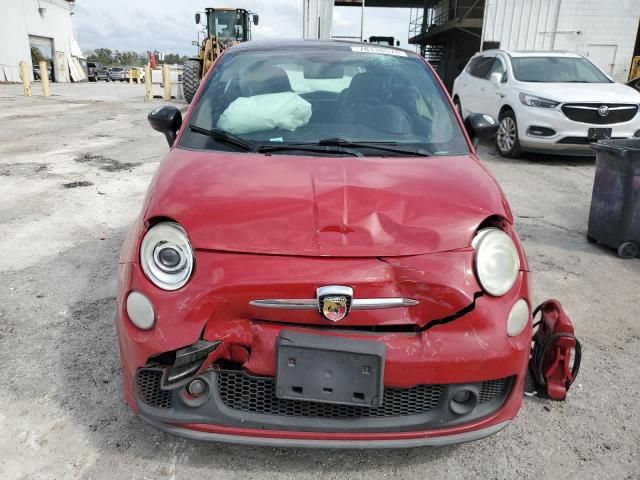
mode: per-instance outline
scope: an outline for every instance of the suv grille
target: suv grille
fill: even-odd
[[[570,104],[564,104],[561,108],[565,116],[571,120],[578,122],[591,124],[604,125],[627,122],[634,118],[638,110],[638,105],[632,104],[609,104],[605,103],[601,104],[587,103],[572,103]],[[599,113],[602,107],[608,108],[608,112],[605,116]]]
[[[275,394],[275,379],[265,377],[254,377],[242,372],[230,371],[217,372],[217,384],[219,396],[226,407],[237,411],[284,416],[322,418],[376,418],[414,415],[426,413],[438,406],[444,389],[444,385],[420,385],[409,388],[385,388],[383,402],[380,407],[367,407],[331,404],[278,398]],[[509,378],[483,382],[478,403],[485,403],[505,395],[509,385]]]

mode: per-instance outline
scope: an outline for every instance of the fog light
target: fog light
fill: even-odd
[[[528,323],[530,314],[528,305],[525,299],[519,299],[513,306],[509,314],[507,324],[507,334],[510,336],[515,336],[519,334],[524,330]]]
[[[155,314],[153,306],[148,298],[140,292],[132,291],[127,298],[126,307],[127,314],[132,323],[137,327],[143,330],[147,330],[153,327],[155,320]]]
[[[461,390],[454,395],[454,400],[458,403],[464,403],[469,400],[470,394],[468,390],[467,390]]]
[[[528,130],[527,131],[528,135],[533,136],[546,137],[555,135],[556,133],[554,130],[549,128],[537,126],[530,126]]]
[[[200,379],[196,379],[189,383],[187,389],[189,394],[195,397],[199,397],[201,395],[206,392],[207,387],[205,382]]]
[[[463,415],[468,413],[472,411],[476,407],[478,400],[477,393],[473,390],[464,388],[457,391],[453,396],[449,404],[451,411],[459,415]]]

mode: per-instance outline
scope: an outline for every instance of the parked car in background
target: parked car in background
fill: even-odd
[[[109,73],[107,69],[100,63],[94,62],[87,62],[88,72],[88,77],[90,81],[96,82],[100,80],[104,80],[108,82],[109,80]]]
[[[486,113],[498,119],[500,127],[494,141],[499,153],[506,157],[517,157],[523,151],[576,155],[593,155],[590,144],[600,139],[640,137],[640,93],[614,81],[598,67],[586,58],[571,52],[524,52],[500,50],[490,50],[475,55],[454,82],[453,101],[463,118],[472,113]]]
[[[478,439],[503,429],[520,410],[531,345],[531,304],[527,259],[513,227],[513,216],[499,185],[476,155],[471,138],[494,135],[498,123],[485,114],[469,115],[463,127],[436,75],[423,58],[414,53],[389,47],[337,42],[246,42],[225,50],[201,85],[185,120],[175,106],[158,106],[148,116],[151,126],[165,135],[171,148],[154,177],[144,205],[123,246],[118,268],[117,325],[125,398],[133,410],[159,429],[193,438],[265,445],[374,448],[448,444]]]
[[[34,80],[41,80],[40,66],[37,64],[33,66],[33,70]],[[51,65],[48,65],[48,78],[51,82],[52,80],[52,69]]]
[[[128,69],[127,69],[123,67],[112,67],[110,70],[110,74],[109,76],[111,81],[118,81],[123,82],[127,80],[128,76]]]

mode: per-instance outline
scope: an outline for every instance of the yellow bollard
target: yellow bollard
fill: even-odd
[[[31,85],[29,71],[29,64],[25,61],[20,61],[20,67],[21,77],[23,85],[24,96],[30,97],[32,95],[31,90]]]
[[[46,61],[39,61],[40,74],[42,85],[43,96],[48,97],[50,96],[49,82],[48,67]]]
[[[151,74],[151,70],[149,65],[148,63],[145,67],[145,83],[146,93],[145,100],[149,101],[153,100],[152,81]]]
[[[164,88],[164,100],[170,101],[172,97],[171,90],[170,70],[168,65],[164,64],[162,68],[162,72]]]

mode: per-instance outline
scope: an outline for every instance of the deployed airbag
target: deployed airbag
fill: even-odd
[[[218,121],[217,128],[224,130],[233,134],[244,134],[278,128],[293,131],[309,122],[312,114],[311,104],[293,92],[283,92],[246,97],[240,97],[233,101],[221,115]]]

